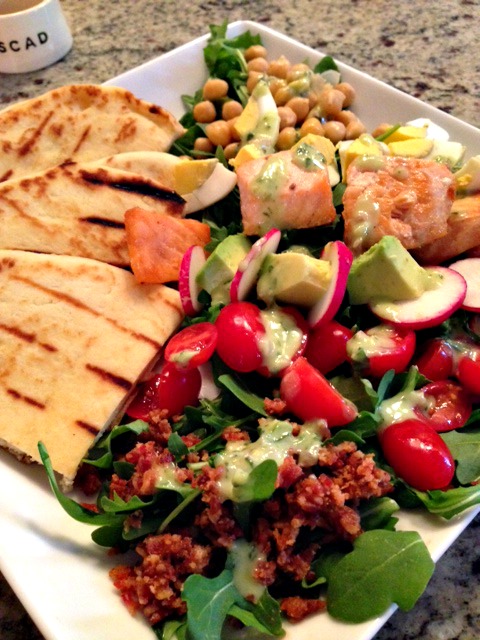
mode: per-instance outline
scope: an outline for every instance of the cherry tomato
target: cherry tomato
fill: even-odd
[[[285,372],[280,382],[280,396],[286,403],[288,410],[303,421],[325,419],[330,428],[347,424],[357,417],[357,410],[355,406],[338,392],[323,375],[302,356],[295,360]]]
[[[186,406],[198,404],[201,382],[201,374],[197,368],[179,369],[173,364],[167,363],[160,372],[145,382],[140,384],[137,393],[125,411],[130,417],[147,421],[151,411],[166,409],[168,417],[183,413]]]
[[[427,410],[426,414],[422,414],[422,418],[425,417],[430,425],[438,432],[443,432],[453,430],[462,427],[471,415],[472,409],[472,402],[469,393],[461,386],[450,380],[439,380],[426,385],[420,390],[427,399],[433,400],[434,404]]]
[[[296,308],[290,306],[262,311],[260,315],[266,333],[261,338],[260,349],[262,353],[263,364],[257,369],[258,373],[267,377],[274,375],[281,377],[291,363],[304,353],[309,339],[309,327],[307,321]],[[295,345],[299,336],[298,347],[292,353],[292,336],[295,336]]]
[[[265,329],[261,320],[259,307],[249,302],[233,302],[222,308],[215,323],[218,333],[216,351],[220,358],[232,369],[239,372],[253,372],[262,364],[262,356],[259,346],[259,340],[265,333]]]
[[[308,337],[308,342],[305,354],[306,359],[323,374],[327,374],[347,360],[347,354],[346,345],[349,339],[353,336],[353,332],[348,328],[333,320],[311,331]]]
[[[480,350],[474,350],[462,355],[459,359],[455,375],[457,378],[467,390],[476,395],[480,395]]]
[[[179,368],[195,368],[205,363],[210,359],[214,352],[216,347],[218,334],[216,326],[212,323],[208,322],[202,322],[185,328],[180,331],[171,338],[166,346],[164,353],[165,360],[175,364]]]
[[[428,379],[434,381],[439,380],[443,380],[451,376],[454,368],[453,351],[452,347],[445,341],[441,339],[433,339],[426,344],[424,349],[417,360],[416,364],[420,373]]]
[[[434,428],[422,420],[411,419],[389,425],[379,432],[380,442],[384,456],[397,475],[414,488],[423,491],[447,488],[453,478],[455,469],[453,457],[445,443]]]
[[[410,329],[405,329],[385,324],[382,324],[371,328],[364,332],[359,330],[347,343],[347,352],[352,362],[362,364],[362,374],[374,377],[381,377],[392,368],[397,373],[404,371],[412,358],[415,350],[416,339],[415,332]],[[366,356],[366,361],[361,361],[362,356]]]

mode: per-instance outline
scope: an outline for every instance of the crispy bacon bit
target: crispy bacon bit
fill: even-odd
[[[183,615],[186,611],[186,605],[181,596],[183,585],[188,576],[196,573],[202,574],[208,566],[211,555],[211,547],[197,544],[187,536],[176,534],[161,534],[163,535],[150,536],[135,548],[141,559],[140,564],[134,567],[120,566],[110,570],[110,576],[116,588],[121,591],[123,601],[132,615],[141,610],[151,625],[156,624],[170,615]]]
[[[290,597],[281,599],[280,608],[281,610],[291,622],[298,622],[310,615],[325,610],[326,608],[326,602],[318,599],[305,599],[298,597]]]
[[[268,397],[264,399],[264,406],[265,410],[269,415],[274,416],[279,416],[283,415],[286,411],[286,405],[285,401],[280,398],[268,398]]]

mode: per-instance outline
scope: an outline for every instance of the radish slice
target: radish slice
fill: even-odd
[[[384,320],[406,328],[421,329],[439,325],[461,307],[467,291],[467,285],[463,276],[452,269],[437,266],[425,268],[433,275],[440,276],[439,283],[436,288],[426,290],[421,296],[413,300],[393,302],[373,302],[369,305],[374,314]]]
[[[309,313],[308,320],[309,324],[312,328],[316,328],[332,320],[340,307],[344,297],[346,289],[348,277],[353,259],[353,255],[349,248],[341,241],[333,241],[326,245],[322,253],[321,258],[330,262],[332,269],[332,278],[327,290],[321,298],[312,308]]]
[[[205,253],[202,247],[197,245],[192,245],[185,253],[182,259],[179,271],[179,291],[182,306],[185,314],[191,316],[195,315],[201,310],[202,306],[198,299],[200,289],[197,283],[196,278],[198,273],[206,261]]]
[[[465,278],[467,285],[467,292],[464,300],[462,306],[464,309],[475,312],[480,312],[480,258],[467,258],[455,262],[448,267],[459,273]]]
[[[262,264],[267,255],[276,251],[278,247],[281,237],[281,231],[277,229],[271,229],[262,237],[257,240],[252,246],[249,252],[241,262],[233,278],[230,288],[230,297],[232,302],[236,302],[245,300],[258,279],[259,272]]]

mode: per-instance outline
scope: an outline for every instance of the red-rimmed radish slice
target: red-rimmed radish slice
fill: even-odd
[[[425,268],[435,277],[439,279],[436,288],[428,289],[419,297],[413,300],[393,302],[373,302],[369,305],[374,314],[383,319],[394,324],[413,329],[421,329],[439,325],[461,307],[465,297],[467,288],[466,282],[462,275],[452,269],[437,266]]]
[[[462,305],[464,309],[475,312],[480,312],[480,258],[466,258],[452,263],[449,268],[454,270],[463,276],[467,285],[467,290],[465,298]]]
[[[259,272],[262,264],[265,258],[268,254],[273,253],[277,250],[281,237],[281,231],[277,229],[271,229],[262,237],[257,240],[252,246],[249,252],[241,262],[235,274],[230,287],[230,297],[232,302],[236,302],[245,300],[258,279]]]
[[[318,327],[332,320],[337,312],[342,302],[346,289],[348,277],[353,259],[353,255],[349,248],[341,241],[334,241],[327,244],[322,252],[321,259],[330,261],[332,269],[332,278],[327,290],[320,300],[313,306],[309,313],[308,318],[309,325],[313,328]]]
[[[204,250],[201,246],[192,245],[185,253],[182,259],[179,271],[179,291],[182,305],[185,315],[194,316],[201,310],[202,306],[198,299],[200,288],[196,280],[197,275],[204,264],[205,264],[206,258]]]

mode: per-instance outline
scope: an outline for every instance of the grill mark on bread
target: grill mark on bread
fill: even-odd
[[[79,218],[79,222],[88,223],[88,224],[97,225],[110,228],[119,229],[125,229],[125,224],[121,222],[110,219],[92,216],[85,217]]]
[[[10,334],[18,338],[19,339],[31,344],[36,343],[40,347],[49,352],[55,352],[59,350],[53,345],[46,343],[38,341],[36,334],[23,331],[19,328],[14,326],[10,326],[0,323],[0,330]]]
[[[7,388],[6,390],[8,394],[17,400],[21,401],[31,406],[41,409],[45,409],[46,405],[33,398],[30,397],[11,388]]]
[[[40,137],[42,135],[43,131],[54,114],[51,110],[39,124],[37,128],[33,131],[32,135],[19,147],[18,154],[20,156],[26,156],[31,152],[34,147],[36,142]]]
[[[12,169],[8,169],[1,177],[0,175],[0,182],[3,182],[8,180],[13,174],[13,170]]]
[[[185,205],[185,200],[173,190],[160,188],[145,178],[134,179],[130,178],[116,178],[114,181],[105,170],[99,169],[94,172],[90,172],[84,169],[79,173],[84,181],[93,185],[105,185],[115,189],[127,191],[141,195],[148,196],[161,201],[169,201],[179,205]]]
[[[103,380],[111,383],[114,385],[126,390],[130,390],[132,386],[132,382],[107,370],[92,364],[88,363],[85,366],[86,369],[100,377]]]
[[[78,140],[73,150],[73,155],[74,155],[78,152],[82,145],[88,137],[89,133],[90,135],[91,127],[89,124],[83,131]]]
[[[106,316],[96,311],[76,298],[69,295],[44,286],[28,278],[16,274],[12,274],[12,279],[44,292],[65,303],[82,310],[96,317],[101,317],[117,329],[128,334],[133,338],[151,345],[158,350],[162,347],[161,343],[143,334],[133,331],[128,328],[123,326],[113,319]],[[180,315],[179,309],[174,307],[179,315]]]
[[[98,434],[101,429],[82,420],[75,420],[75,425],[88,432],[95,436],[98,435]]]

